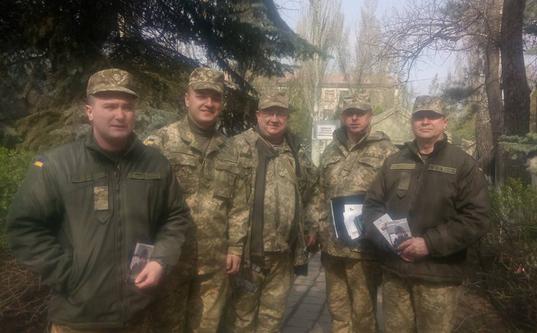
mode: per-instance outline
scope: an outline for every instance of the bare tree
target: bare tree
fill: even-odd
[[[382,57],[380,57],[382,34],[379,22],[375,15],[377,4],[377,0],[366,0],[361,9],[355,46],[355,54],[353,75],[355,81],[359,86],[363,84],[366,77],[381,73],[385,73],[384,62]]]
[[[321,84],[325,76],[329,59],[335,53],[343,35],[344,20],[344,16],[341,10],[341,0],[309,0],[309,6],[305,14],[299,22],[298,33],[305,39],[320,50],[323,54],[322,55],[316,54],[309,60],[302,63],[298,75],[302,83],[304,99],[308,108],[313,112],[313,118],[317,120],[321,118],[320,102]]]
[[[385,36],[383,54],[387,57],[393,57],[400,60],[402,77],[408,77],[409,71],[425,50],[456,52],[465,52],[480,56],[483,60],[482,72],[485,78],[484,86],[487,99],[487,107],[490,118],[492,135],[490,136],[485,132],[477,131],[479,145],[477,147],[481,154],[487,155],[488,147],[495,146],[503,131],[503,106],[500,76],[500,43],[503,0],[478,0],[474,1],[454,0],[424,1],[419,4],[415,2],[408,6],[402,15],[397,15],[388,26]],[[482,126],[486,118],[481,114],[477,126]],[[493,140],[486,144],[484,140]]]

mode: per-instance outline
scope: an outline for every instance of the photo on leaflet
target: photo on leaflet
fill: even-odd
[[[139,273],[143,270],[145,266],[149,261],[151,257],[154,247],[155,246],[147,244],[141,243],[137,243],[131,260],[129,268],[130,268],[130,272],[129,277],[131,281],[134,281]]]
[[[405,218],[400,220],[395,220],[387,225],[387,231],[389,235],[391,244],[395,250],[406,240],[410,239],[412,235],[407,221]]]

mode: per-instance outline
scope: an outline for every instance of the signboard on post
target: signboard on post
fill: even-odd
[[[314,126],[313,139],[318,140],[332,140],[332,135],[333,133],[336,129],[338,125],[338,121],[328,121],[322,120],[324,121],[318,121],[314,123]]]
[[[315,165],[318,166],[320,161],[320,156],[325,148],[331,141],[333,137],[333,132],[337,129],[339,125],[339,121],[322,120],[320,121],[314,121],[313,125],[312,134],[312,160]]]

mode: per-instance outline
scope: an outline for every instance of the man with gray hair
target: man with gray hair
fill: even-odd
[[[416,140],[407,143],[401,151],[387,158],[368,192],[364,209],[364,218],[369,236],[382,252],[384,332],[451,332],[460,284],[463,280],[467,249],[487,232],[489,207],[487,183],[475,160],[460,149],[447,141],[445,133],[448,123],[440,97],[418,96],[415,102],[410,124]],[[395,247],[390,247],[374,225],[374,221],[385,214],[394,220],[407,219],[412,236]]]
[[[236,333],[263,332],[280,332],[284,317],[287,296],[293,281],[293,267],[304,266],[307,262],[305,236],[306,228],[316,216],[312,203],[314,189],[317,181],[316,170],[296,138],[288,131],[289,101],[285,92],[262,96],[256,114],[257,126],[234,137],[234,143],[240,154],[242,167],[245,171],[244,177],[249,179],[249,205],[251,210],[247,241],[244,251],[244,259],[240,275],[234,277],[233,292],[230,310],[229,330]]]

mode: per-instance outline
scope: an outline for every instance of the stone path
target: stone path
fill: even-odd
[[[330,326],[330,318],[326,304],[325,279],[324,271],[320,262],[320,254],[316,254],[309,262],[308,276],[301,276],[296,279],[288,299],[288,304],[282,333],[305,333],[309,332],[316,333],[328,333]]]

